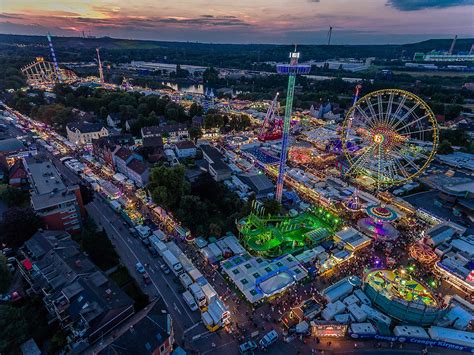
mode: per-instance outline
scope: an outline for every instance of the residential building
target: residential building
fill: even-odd
[[[142,127],[141,132],[142,138],[162,136],[172,143],[183,140],[189,139],[189,134],[188,129],[186,124],[176,124],[166,125],[160,126],[156,126]]]
[[[108,115],[106,119],[108,127],[115,128],[119,126],[121,122],[120,117],[121,116],[117,113],[112,113]]]
[[[164,155],[163,143],[163,139],[160,134],[159,136],[147,137],[143,138],[142,147],[140,148],[140,152],[149,163],[155,163],[163,159]]]
[[[113,158],[114,154],[123,146],[129,147],[135,144],[132,135],[128,134],[121,135],[113,135],[99,138],[92,141],[93,155],[101,162],[112,168],[114,167],[114,163]]]
[[[38,294],[42,297],[46,308],[53,320],[57,320],[68,336],[70,348],[74,348],[75,344],[86,342],[90,344],[101,339],[121,323],[134,314],[133,300],[124,293],[105,273],[98,269],[80,249],[79,245],[71,239],[69,233],[62,231],[46,231],[40,230],[27,241],[21,249],[17,258],[20,271],[30,287],[29,292]]]
[[[20,188],[28,184],[28,176],[24,165],[22,160],[16,160],[15,162],[10,168],[8,173],[9,185],[13,187],[17,187]]]
[[[115,168],[115,170],[125,175],[127,175],[127,164],[131,162],[132,160],[136,159],[142,161],[143,159],[140,155],[134,152],[126,147],[122,147],[116,151],[113,155],[113,159]]]
[[[143,157],[136,153],[125,147],[122,147],[116,151],[113,156],[114,158],[114,162],[115,170],[125,175],[130,179],[133,180],[138,187],[143,187],[148,183],[149,169],[143,161]]]
[[[206,162],[205,167],[208,172],[212,177],[216,181],[222,181],[231,177],[232,171],[224,161],[224,156],[215,148],[210,145],[204,144],[199,146],[203,153],[203,157]]]
[[[81,229],[82,221],[86,214],[83,204],[79,186],[75,185],[68,186],[63,182],[59,173],[51,161],[45,159],[34,157],[24,158],[24,163],[31,189],[31,203],[34,210],[43,220],[48,229],[69,231],[72,233],[77,232]]]
[[[115,331],[115,336],[109,336],[102,342],[92,349],[88,349],[95,353],[101,355],[115,355],[142,354],[167,355],[173,352],[174,335],[173,324],[171,316],[166,309],[166,304],[160,299],[155,301],[131,318],[119,329]]]
[[[125,129],[127,132],[131,131],[132,126],[139,121],[137,120],[139,119],[128,119],[130,120],[126,120],[125,125]]]
[[[149,169],[145,163],[137,159],[132,159],[127,165],[127,176],[132,180],[133,180],[137,187],[144,187],[148,183],[149,177]]]
[[[82,145],[92,143],[92,140],[109,135],[107,128],[103,124],[99,123],[77,122],[73,122],[66,125],[67,138],[71,142],[76,145]]]
[[[181,141],[177,142],[174,146],[174,149],[178,158],[182,158],[195,157],[196,155],[196,147],[194,143],[188,140],[184,140],[186,141]]]

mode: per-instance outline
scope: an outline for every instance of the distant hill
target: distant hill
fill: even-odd
[[[99,47],[101,51],[101,56],[105,61],[116,62],[127,62],[131,60],[160,61],[166,60],[174,62],[194,64],[236,67],[248,67],[252,62],[261,61],[285,61],[292,46],[260,44],[211,44],[191,42],[177,42],[138,40],[117,39],[108,37],[96,38],[66,37],[52,37],[58,59],[63,62],[74,61],[90,61],[95,59],[95,48]],[[453,40],[447,39],[433,39],[421,42],[399,45],[299,45],[303,60],[311,59],[320,60],[339,57],[361,58],[372,57],[395,59],[403,56],[411,56],[416,52],[427,52],[433,50],[448,50]],[[0,54],[27,57],[44,56],[49,58],[49,52],[46,36],[7,35],[0,34]],[[474,39],[457,39],[455,51],[469,51]]]

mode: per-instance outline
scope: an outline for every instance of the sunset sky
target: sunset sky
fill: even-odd
[[[37,34],[43,35],[49,31],[54,35],[81,36],[82,30],[95,36],[108,36],[121,38],[236,43],[325,43],[329,26],[333,26],[333,43],[345,44],[358,43],[406,43],[431,38],[447,38],[457,34],[461,37],[474,37],[474,0],[0,0],[0,33]]]

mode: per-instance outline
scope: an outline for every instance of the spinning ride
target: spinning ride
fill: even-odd
[[[366,212],[369,217],[362,219],[358,221],[358,226],[366,233],[371,236],[375,239],[381,241],[391,241],[395,240],[398,236],[398,231],[389,223],[394,220],[398,217],[395,211],[383,205],[371,205],[366,208]]]
[[[434,114],[427,104],[417,96],[406,91],[395,89],[386,89],[370,93],[361,98],[349,109],[341,132],[342,148],[350,166],[348,173],[352,175],[362,175],[371,177],[375,182],[377,189],[403,184],[420,175],[427,167],[434,157],[438,144],[438,126]],[[358,145],[361,149],[354,151],[353,146],[353,140],[358,141]]]
[[[428,326],[434,323],[443,317],[447,313],[447,308],[440,301],[436,299],[432,292],[418,281],[412,278],[402,270],[391,270],[384,269],[380,270],[372,270],[367,273],[364,278],[364,292],[373,303],[377,307],[385,313],[399,321],[422,326]]]

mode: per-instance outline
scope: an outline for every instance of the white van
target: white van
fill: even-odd
[[[184,273],[179,276],[179,278],[181,283],[185,289],[189,289],[188,288],[193,282],[193,281],[187,273]]]
[[[200,307],[202,307],[206,305],[206,298],[201,288],[197,283],[194,283],[189,286],[190,293],[191,292],[194,297],[195,300]]]
[[[182,294],[183,298],[191,310],[191,311],[195,311],[198,310],[198,307],[192,295],[189,291],[186,291]]]

